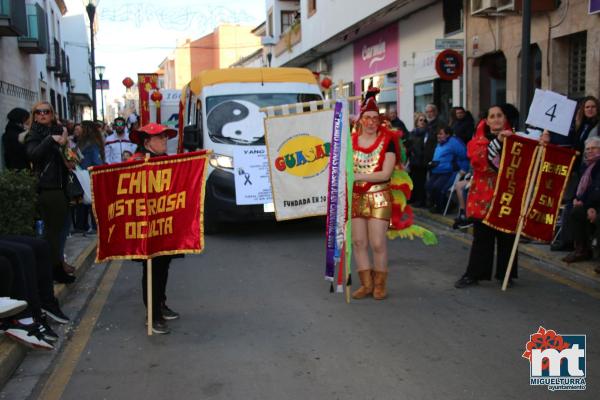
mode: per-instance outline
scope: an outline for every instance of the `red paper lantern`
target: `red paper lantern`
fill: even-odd
[[[124,86],[128,89],[132,87],[134,85],[134,81],[129,77],[125,77],[122,82]]]
[[[154,91],[151,96],[151,100],[155,102],[160,102],[163,98],[162,93],[159,91]]]
[[[321,86],[325,89],[329,89],[331,86],[332,85],[332,81],[329,77],[325,77],[321,82]]]

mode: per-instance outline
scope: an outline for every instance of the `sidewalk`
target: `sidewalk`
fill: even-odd
[[[96,240],[96,236],[84,236],[80,234],[73,234],[67,241],[65,250],[68,262],[76,267],[76,277],[82,276],[85,272],[93,263],[95,258]],[[2,388],[7,380],[11,377],[14,371],[18,368],[29,349],[3,336],[0,336],[0,388]],[[55,296],[62,302],[72,289],[68,286],[63,284],[55,284]]]
[[[595,267],[600,264],[600,260],[567,264],[561,260],[568,252],[551,252],[549,244],[532,241],[526,244],[522,241],[518,246],[519,254],[519,266],[525,268],[586,292],[592,296],[600,299],[600,275],[594,272]],[[455,215],[449,213],[445,216],[431,213],[427,209],[413,208],[414,213],[420,223],[424,222],[424,226],[430,223],[437,229],[443,229],[444,233],[470,246],[472,239],[472,228],[465,230],[452,230]]]

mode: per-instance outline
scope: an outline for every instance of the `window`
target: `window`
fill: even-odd
[[[308,0],[308,14],[307,14],[309,17],[316,13],[317,9],[317,0]]]
[[[333,86],[332,94],[333,99],[344,98],[348,98],[354,96],[354,82],[348,82],[346,83],[342,83],[342,85],[337,85]],[[355,110],[355,102],[349,102],[349,114],[354,114]]]
[[[52,106],[53,109],[56,110],[56,97],[54,89],[50,89],[50,102]]]
[[[271,37],[275,36],[273,34],[273,12],[271,8],[268,12],[267,34],[267,36]]]
[[[463,30],[463,0],[444,0],[443,3],[444,32],[447,35],[459,32]]]
[[[585,96],[586,54],[586,32],[582,32],[574,35],[570,38],[569,47],[569,60],[568,71],[569,77],[568,82],[568,96],[572,98],[580,98]]]
[[[289,30],[293,24],[295,19],[295,16],[296,12],[294,11],[282,11],[281,14],[281,32],[282,34]]]
[[[396,108],[397,104],[397,74],[396,70],[391,72],[375,75],[361,80],[362,93],[365,94],[370,86],[379,88],[382,91],[376,96],[376,100],[382,113],[388,112],[390,108]]]

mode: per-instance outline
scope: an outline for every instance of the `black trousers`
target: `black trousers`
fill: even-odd
[[[470,253],[469,260],[465,276],[478,280],[490,280],[493,272],[494,254],[495,246],[496,248],[496,279],[503,280],[510,257],[515,237],[515,235],[502,232],[477,221],[473,225],[474,232],[472,245]],[[518,275],[518,253],[515,257],[511,271],[511,278],[516,278]]]
[[[28,309],[15,317],[20,318],[31,316],[38,320],[41,316],[41,306],[55,303],[54,290],[48,244],[43,240],[31,237],[22,236],[2,235],[0,239],[0,254],[8,258],[13,268],[14,281],[10,297],[27,301]]]
[[[162,318],[161,305],[166,302],[166,287],[168,279],[168,275],[170,264],[172,257],[170,256],[159,256],[152,259],[152,298],[153,318],[158,319]],[[143,297],[144,304],[147,308],[147,262],[143,261],[143,275],[142,279]]]
[[[10,297],[12,293],[13,283],[14,274],[12,265],[7,257],[3,256],[0,256],[0,297]]]
[[[591,223],[587,218],[587,207],[583,206],[577,206],[572,208],[568,217],[569,225],[572,229],[571,231],[573,240],[576,244],[585,246],[586,248],[590,247],[592,238],[600,239],[600,228],[597,226],[600,225],[600,221],[596,221],[596,223]]]
[[[411,203],[425,203],[427,199],[426,197],[426,193],[427,169],[426,167],[416,167],[411,166],[410,174],[409,174],[413,182],[413,190],[411,196]]]
[[[50,261],[52,265],[61,265],[63,260],[63,255],[61,245],[64,232],[65,224],[69,212],[67,200],[63,191],[59,189],[57,190],[41,190],[39,194],[39,207],[41,216],[44,223],[44,237],[50,246]]]

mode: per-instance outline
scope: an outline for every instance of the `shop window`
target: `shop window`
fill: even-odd
[[[452,81],[449,81],[438,79],[427,81],[414,84],[414,112],[424,112],[427,104],[434,104],[438,107],[439,118],[443,121],[448,121],[452,104],[453,92]]]
[[[444,0],[443,3],[444,32],[447,35],[453,34],[459,32],[463,30],[463,0]]]
[[[281,14],[281,32],[282,34],[289,30],[293,24],[294,23],[296,11],[282,11]]]
[[[332,98],[335,99],[344,98],[348,98],[354,96],[354,86],[353,82],[346,82],[341,85],[337,85],[333,86],[332,94]],[[349,102],[349,114],[355,114],[355,102]]]
[[[479,95],[480,101],[480,110],[472,110],[476,112],[486,110],[492,105],[506,103],[506,59],[502,52],[482,56],[479,64],[480,72],[480,91]]]
[[[393,72],[384,73],[364,78],[361,81],[362,94],[364,95],[371,86],[379,88],[382,91],[376,96],[376,100],[379,106],[381,113],[387,113],[392,108],[397,109],[397,71],[391,71]]]
[[[586,32],[582,32],[571,36],[569,44],[569,59],[568,72],[569,76],[568,95],[572,98],[580,98],[584,96],[586,91],[585,85],[586,65],[586,47],[587,43]]]
[[[316,13],[317,9],[317,0],[308,0],[308,14],[307,12],[308,17],[309,17]]]

